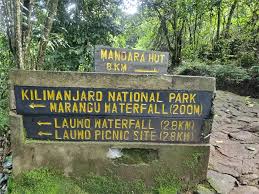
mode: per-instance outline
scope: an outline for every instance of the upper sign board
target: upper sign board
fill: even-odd
[[[115,48],[104,46],[96,46],[95,51],[95,72],[121,73],[125,73],[146,74],[166,74],[168,66],[169,58],[169,52],[148,51],[134,50],[127,49]]]
[[[136,116],[147,116],[145,117],[155,116],[181,118],[209,118],[213,93],[206,91],[174,90],[158,90],[136,89],[95,88],[56,87],[24,86],[15,86],[16,110],[18,114],[50,114],[52,115],[57,114],[68,115],[66,114],[83,115],[113,115]]]

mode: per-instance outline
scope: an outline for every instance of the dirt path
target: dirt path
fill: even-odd
[[[208,178],[211,185],[218,193],[248,194],[252,193],[259,194],[259,104],[254,102],[254,100],[227,92],[217,91],[217,95],[215,101],[215,114],[212,133],[211,136],[211,153],[209,165]]]

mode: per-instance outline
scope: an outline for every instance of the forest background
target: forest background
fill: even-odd
[[[234,92],[245,96],[259,97],[259,1],[254,0],[128,0],[5,0],[0,0],[0,100],[0,133],[4,135],[8,130],[8,71],[13,68],[33,70],[78,71],[87,72],[94,71],[93,53],[95,45],[106,45],[124,48],[150,50],[166,51],[170,53],[170,61],[168,73],[173,74],[211,76],[217,77],[217,88]],[[130,13],[133,9],[134,13]]]

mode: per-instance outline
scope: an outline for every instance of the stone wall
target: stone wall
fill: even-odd
[[[22,172],[36,168],[45,167],[61,170],[66,176],[84,176],[93,173],[99,175],[105,175],[112,174],[129,180],[134,179],[142,179],[149,185],[153,184],[155,176],[163,176],[169,173],[186,183],[196,183],[206,179],[209,155],[209,144],[166,144],[156,143],[98,142],[62,142],[29,140],[25,138],[25,131],[23,125],[23,117],[17,114],[14,96],[14,85],[37,86],[62,87],[81,87],[104,88],[123,88],[146,89],[161,89],[168,90],[172,89],[189,90],[215,91],[215,78],[184,76],[158,75],[111,74],[93,73],[59,72],[35,71],[25,71],[18,70],[10,72],[10,120],[11,136],[13,155],[13,172],[15,176]],[[111,147],[120,149],[131,148],[154,150],[157,152],[158,157],[147,163],[130,164],[120,163],[113,159],[107,157],[107,153]],[[210,133],[211,125],[209,121],[209,124],[204,126],[207,135]]]

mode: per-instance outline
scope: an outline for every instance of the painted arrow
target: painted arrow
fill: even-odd
[[[53,123],[49,122],[38,121],[37,123],[39,126],[46,125],[51,125]]]
[[[39,131],[38,134],[40,136],[51,136],[53,134],[51,133]]]
[[[33,109],[36,108],[42,108],[46,107],[46,105],[40,104],[35,104],[33,103],[28,106]]]
[[[157,73],[160,71],[156,69],[151,70],[141,69],[136,69],[133,71],[140,73]]]

